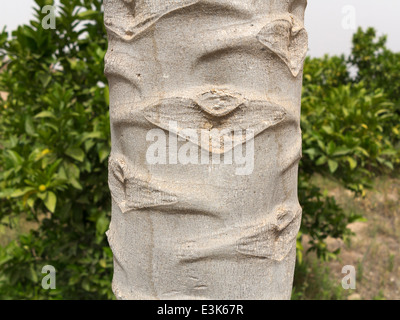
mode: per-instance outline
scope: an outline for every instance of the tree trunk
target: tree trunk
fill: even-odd
[[[111,226],[107,234],[114,256],[113,291],[118,299],[290,299],[296,253],[296,238],[302,217],[297,195],[298,164],[301,154],[300,110],[303,62],[307,51],[307,34],[303,25],[306,0],[105,0],[105,24],[108,30],[109,42],[105,71],[109,79],[112,150],[109,162],[109,183],[113,201]]]

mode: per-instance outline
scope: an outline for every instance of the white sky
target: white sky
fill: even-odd
[[[312,56],[320,56],[325,53],[334,54],[349,53],[351,46],[351,38],[354,31],[352,28],[352,17],[355,17],[355,26],[360,26],[364,28],[368,26],[372,26],[376,28],[380,34],[386,34],[389,36],[388,41],[388,47],[395,51],[400,51],[400,0],[308,0],[308,6],[306,14],[306,25],[309,35],[309,54]],[[0,23],[0,30],[6,25],[9,31],[14,29],[18,25],[29,22],[32,17],[34,0],[1,0]]]

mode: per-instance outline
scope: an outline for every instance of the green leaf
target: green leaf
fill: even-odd
[[[317,143],[320,148],[320,149],[324,151],[325,149],[325,143],[324,145],[323,141],[319,140],[317,140]]]
[[[88,20],[93,18],[97,16],[98,14],[99,16],[99,12],[97,11],[91,10],[87,10],[87,11],[79,13],[78,16],[79,19],[84,20]]]
[[[354,159],[350,157],[347,157],[346,159],[350,166],[350,169],[353,170],[357,167],[357,161]]]
[[[80,184],[76,178],[72,178],[68,180],[71,185],[75,188],[79,190],[82,190],[83,188],[81,184]]]
[[[41,112],[34,116],[36,117],[33,118],[55,118],[55,116],[52,112],[48,111],[43,111]]]
[[[320,166],[325,164],[327,162],[327,158],[325,156],[321,156],[316,162],[316,164],[315,162],[316,166]]]
[[[80,140],[82,143],[89,139],[98,139],[102,138],[102,132],[98,131],[93,131],[95,132],[85,133],[83,134]]]
[[[0,198],[3,198],[11,196],[11,194],[15,191],[12,189],[4,189],[0,191]]]
[[[48,193],[47,191],[47,195],[44,201],[44,203],[48,210],[52,213],[54,213],[56,206],[57,198],[55,194],[53,192],[49,191]]]
[[[18,198],[25,195],[25,194],[34,190],[36,188],[30,187],[26,187],[22,189],[17,189],[13,191],[10,195],[11,198]]]
[[[25,190],[19,189],[18,189],[14,191],[10,194],[11,199],[12,198],[17,198],[22,196],[26,193]]]
[[[11,150],[7,150],[7,152],[15,167],[23,164],[23,158],[15,151]]]
[[[31,198],[28,198],[26,202],[29,207],[33,209],[34,207],[35,199],[33,197],[29,197]]]
[[[31,136],[35,136],[36,132],[35,131],[34,125],[31,117],[26,117],[25,124],[25,130],[27,134]]]
[[[332,141],[330,141],[327,148],[327,154],[329,155],[333,155],[335,151],[336,147],[335,143]]]
[[[333,134],[333,129],[329,126],[323,126],[322,128],[326,133],[330,135]]]
[[[80,162],[83,162],[85,155],[84,151],[82,149],[74,147],[69,147],[65,152],[65,154],[76,160]]]
[[[35,283],[38,282],[38,277],[37,273],[32,265],[31,265],[29,269],[29,271],[28,275],[31,280]]]
[[[49,192],[38,192],[37,195],[38,198],[44,201],[45,201],[46,197],[47,199],[48,193]]]
[[[392,163],[388,161],[386,161],[385,160],[384,165],[386,165],[389,169],[394,170],[394,167]]]
[[[106,268],[107,264],[106,263],[106,259],[102,259],[99,261],[99,265],[103,268]]]
[[[109,156],[110,150],[108,146],[107,145],[103,145],[103,147],[102,145],[99,151],[99,156],[100,162],[102,162]]]
[[[310,148],[306,150],[304,150],[304,154],[308,154],[312,160],[313,160],[317,153],[317,150],[314,148]]]
[[[301,250],[297,250],[297,251],[296,253],[299,264],[302,264],[303,260],[303,252]]]
[[[76,178],[74,179],[79,179],[80,175],[80,169],[75,164],[66,162],[68,163],[63,163],[63,165],[64,167],[68,178],[71,179]]]
[[[87,291],[90,291],[90,283],[88,279],[84,279],[82,282],[82,288]]]
[[[352,150],[348,148],[344,147],[340,147],[338,148],[337,148],[333,154],[333,156],[343,156],[349,154]]]
[[[38,77],[41,82],[43,86],[43,87],[47,87],[50,82],[52,77],[51,76],[50,74],[41,73]]]
[[[109,225],[109,220],[107,217],[103,216],[102,216],[98,218],[96,222],[96,230],[98,235],[104,236],[105,231],[106,232]]]
[[[331,173],[335,173],[338,167],[338,162],[337,162],[333,160],[328,160],[328,165]]]

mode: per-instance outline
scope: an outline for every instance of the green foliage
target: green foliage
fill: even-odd
[[[28,235],[24,235],[0,251],[0,266],[3,276],[0,280],[0,294],[1,298],[70,299],[111,298],[110,282],[111,278],[112,255],[104,235],[109,223],[110,199],[107,183],[107,158],[110,148],[108,106],[105,96],[107,89],[103,69],[103,60],[107,45],[103,26],[100,1],[61,1],[60,12],[55,30],[44,30],[40,23],[42,16],[39,8],[50,1],[37,1],[36,18],[29,26],[18,27],[8,42],[5,31],[1,34],[2,54],[7,54],[6,70],[0,76],[0,90],[10,93],[6,101],[1,101],[0,136],[0,208],[0,220],[4,223],[7,217],[27,213],[28,219],[37,221],[39,228]],[[48,264],[53,265],[59,272],[57,276],[57,290],[44,291],[41,287],[41,268]]]
[[[353,37],[353,46],[352,53],[348,60],[357,70],[356,82],[363,81],[368,90],[383,89],[388,96],[390,100],[397,104],[397,111],[400,115],[400,86],[398,85],[400,82],[400,53],[395,53],[386,48],[387,36],[377,37],[376,30],[369,28],[364,32],[360,27]]]
[[[322,90],[328,88],[337,87],[350,82],[351,80],[347,64],[344,56],[338,57],[336,56],[330,57],[326,55],[322,58],[313,58],[307,57],[304,66],[303,95],[310,95],[318,88]]]
[[[363,55],[358,49],[357,43],[364,43],[364,50],[374,52],[386,52],[386,55],[397,55],[383,48],[385,41],[381,39],[374,45],[375,30],[369,29],[365,33],[360,29],[354,36],[354,46],[352,55],[348,60],[343,56],[339,57],[307,58],[305,63],[301,121],[303,133],[303,158],[300,165],[299,195],[303,210],[303,219],[298,244],[298,260],[301,262],[303,256],[301,242],[304,234],[309,236],[310,250],[316,252],[318,256],[325,259],[334,257],[339,252],[329,252],[326,246],[327,237],[346,239],[351,235],[347,225],[362,218],[350,212],[344,212],[337,204],[334,198],[322,193],[320,189],[310,183],[312,175],[319,174],[339,182],[357,195],[365,196],[365,189],[371,187],[372,179],[378,175],[391,172],[400,165],[400,119],[397,113],[396,99],[392,97],[393,84],[387,81],[384,86],[374,82],[375,76],[366,69],[360,69],[354,58]],[[387,62],[382,57],[375,60],[373,70],[384,69]],[[350,70],[359,70],[355,77],[350,77]],[[391,74],[389,69],[385,69],[389,77],[396,76]]]
[[[302,264],[303,252],[302,241],[303,235],[307,235],[309,239],[308,243],[309,247],[309,252],[316,252],[317,256],[325,260],[336,257],[340,250],[332,252],[328,251],[326,241],[328,237],[342,239],[345,241],[354,234],[347,227],[350,223],[358,221],[363,221],[363,217],[351,212],[345,212],[336,202],[335,198],[321,192],[321,190],[305,179],[305,176],[300,176],[299,183],[299,196],[303,211],[303,215],[301,229],[298,238],[297,250],[298,262]]]
[[[107,47],[100,0],[61,0],[55,30],[44,30],[41,26],[41,7],[54,1],[38,0],[35,19],[28,25],[18,27],[9,39],[7,32],[0,33],[0,67],[4,70],[0,75],[0,90],[10,93],[5,101],[0,100],[0,222],[7,227],[10,221],[21,216],[37,223],[37,227],[0,249],[0,298],[7,299],[111,299],[112,254],[105,237],[110,217],[110,198],[107,182],[107,159],[110,149],[108,102],[108,89],[103,72],[103,60]],[[375,83],[376,76],[367,72],[373,70],[360,62],[368,51],[376,52],[380,58],[374,60],[389,74],[379,46],[371,49],[371,36],[359,31],[354,41],[361,45],[354,50],[351,60],[347,61],[344,57],[325,57],[321,59],[307,59],[305,68],[302,124],[304,141],[304,155],[300,169],[299,195],[303,210],[303,222],[298,243],[298,259],[302,258],[301,237],[309,235],[310,246],[320,257],[327,258],[335,254],[328,252],[325,243],[327,237],[347,238],[350,234],[347,225],[360,217],[344,212],[335,201],[309,182],[315,172],[337,180],[358,194],[362,194],[373,176],[390,170],[398,164],[398,150],[394,146],[399,139],[398,116],[396,112],[396,93],[391,83]],[[57,289],[45,291],[41,287],[41,267],[52,264],[57,270]],[[349,61],[360,69],[356,79],[350,78]],[[393,54],[386,50],[384,58]],[[388,75],[391,82],[396,76]]]
[[[394,147],[391,137],[392,125],[397,116],[394,111],[394,104],[389,101],[382,90],[367,91],[362,82],[353,85],[347,84],[336,87],[329,87],[325,88],[317,86],[312,89],[308,88],[308,92],[303,96],[302,105],[303,151],[305,155],[302,168],[306,174],[319,173],[323,175],[327,175],[341,182],[348,188],[362,195],[365,187],[369,187],[373,176],[394,168],[397,152]]]
[[[329,267],[323,265],[322,261],[314,259],[307,258],[307,260],[302,263],[297,263],[295,274],[292,295],[292,300],[346,300],[348,295],[352,292],[346,292],[342,287],[340,281],[332,280],[333,277],[332,272]]]

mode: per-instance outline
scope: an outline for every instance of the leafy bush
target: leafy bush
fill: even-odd
[[[369,28],[364,32],[360,27],[353,37],[353,46],[352,53],[348,60],[357,70],[357,76],[355,80],[357,82],[363,81],[368,90],[383,89],[388,96],[390,100],[396,104],[396,110],[400,115],[400,86],[398,85],[400,82],[400,53],[395,53],[386,48],[387,36],[378,37],[375,29]]]
[[[384,88],[365,87],[364,78],[358,73],[354,79],[349,74],[356,66],[343,56],[339,57],[325,56],[321,58],[307,59],[305,63],[301,121],[303,133],[303,158],[300,164],[299,196],[304,212],[300,235],[298,241],[298,259],[301,263],[302,253],[301,239],[304,234],[309,236],[310,250],[316,252],[319,257],[324,258],[334,257],[339,251],[333,253],[328,251],[325,240],[329,237],[345,239],[352,234],[346,225],[363,218],[348,212],[344,212],[337,204],[334,198],[323,194],[321,190],[310,182],[312,175],[319,174],[337,181],[357,195],[365,196],[365,189],[372,187],[372,179],[378,175],[391,173],[400,163],[400,151],[399,144],[400,120],[396,110],[396,104]],[[355,43],[364,37],[369,39],[371,30],[364,33],[360,30],[354,37]]]
[[[363,195],[365,187],[369,187],[371,183],[371,178],[377,174],[387,171],[385,167],[393,171],[396,160],[396,152],[390,134],[393,129],[391,125],[396,117],[393,103],[389,101],[382,90],[368,92],[362,82],[353,85],[347,84],[335,87],[307,89],[308,93],[303,96],[302,107],[303,149],[305,155],[302,168],[307,173],[312,174],[317,172],[323,175],[328,175],[344,184],[347,188]]]
[[[16,217],[36,221],[38,227],[0,249],[0,297],[18,299],[113,299],[110,286],[112,273],[112,255],[104,234],[108,227],[110,216],[110,198],[107,182],[107,159],[110,148],[109,136],[108,89],[103,72],[103,60],[107,47],[100,0],[61,0],[55,30],[44,30],[41,26],[42,15],[40,8],[54,1],[35,0],[37,5],[35,19],[14,31],[10,40],[6,32],[0,33],[0,68],[4,69],[0,76],[0,90],[10,93],[5,101],[0,101],[0,222],[6,226]],[[311,247],[322,257],[331,256],[324,243],[328,236],[343,238],[351,234],[346,226],[359,217],[345,213],[336,203],[334,198],[327,196],[309,182],[314,172],[326,175],[338,180],[350,189],[361,194],[373,175],[392,169],[396,162],[393,135],[398,136],[394,103],[388,99],[393,93],[372,87],[374,75],[364,80],[372,89],[365,89],[363,72],[356,81],[349,76],[348,62],[342,56],[306,60],[302,123],[304,139],[304,156],[301,162],[299,192],[304,214],[298,248],[298,258],[302,256],[301,235],[309,235]],[[57,289],[46,291],[41,288],[41,268],[46,265],[53,265],[57,271]]]
[[[8,42],[4,32],[1,37],[3,53],[7,55],[6,69],[0,76],[0,90],[10,93],[6,101],[1,101],[0,138],[0,208],[0,219],[4,224],[9,216],[25,214],[27,219],[37,221],[39,227],[28,235],[24,235],[0,251],[0,265],[3,275],[0,279],[0,297],[5,298],[59,298],[70,299],[111,298],[110,286],[111,278],[112,255],[104,235],[109,223],[110,199],[107,183],[107,159],[110,148],[107,88],[103,70],[103,60],[107,46],[102,18],[100,1],[61,1],[56,30],[44,30],[41,26],[40,8],[49,2],[37,0],[36,19],[28,26],[19,27]],[[57,269],[57,290],[44,291],[40,286],[41,268],[49,263]]]

